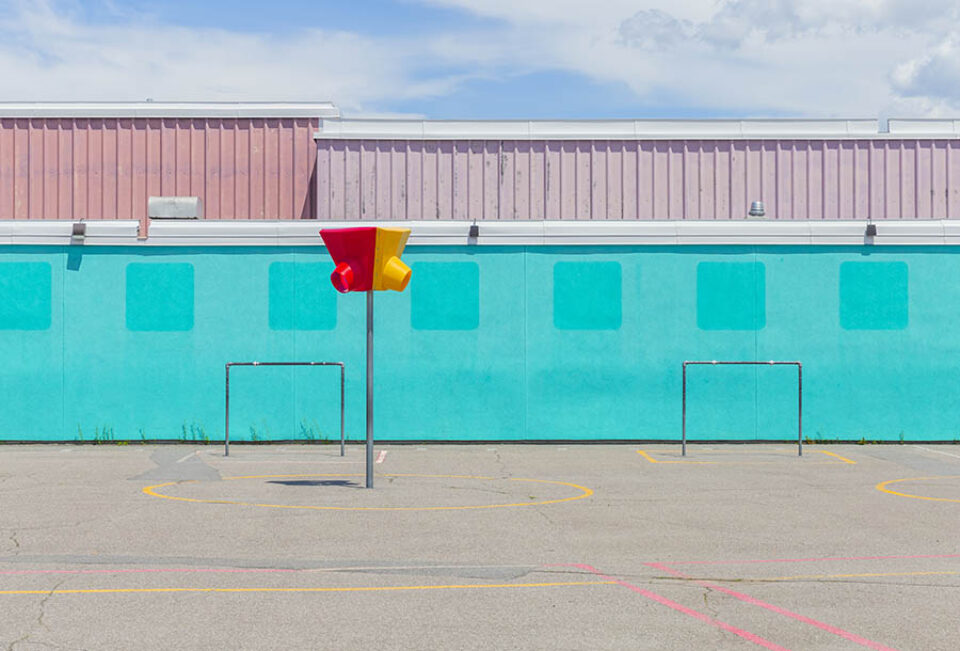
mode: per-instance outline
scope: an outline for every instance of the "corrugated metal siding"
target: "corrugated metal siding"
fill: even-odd
[[[315,217],[315,173],[316,147],[312,136],[320,121],[306,118],[225,119],[169,118],[131,119],[4,119],[0,119],[0,219],[144,219],[148,195],[200,196],[206,219],[306,219]]]
[[[911,140],[882,138],[858,140],[695,140],[528,141],[318,140],[317,181],[318,219],[423,220],[443,219],[500,220],[743,219],[752,200],[764,200],[768,218],[785,220],[892,219],[960,219],[960,139]]]

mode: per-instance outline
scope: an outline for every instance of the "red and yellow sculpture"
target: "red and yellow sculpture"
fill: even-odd
[[[336,266],[331,276],[331,281],[336,290],[341,293],[366,292],[367,319],[366,334],[366,488],[373,488],[373,295],[375,291],[390,290],[401,292],[407,287],[411,277],[411,270],[400,258],[410,233],[409,229],[369,227],[323,229],[319,232]]]
[[[370,227],[323,229],[320,234],[336,266],[331,278],[333,286],[341,293],[368,291],[391,290],[401,292],[406,288],[411,276],[411,270],[400,258],[410,233],[409,229]]]

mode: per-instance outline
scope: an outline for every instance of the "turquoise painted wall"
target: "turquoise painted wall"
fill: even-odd
[[[813,439],[956,440],[960,434],[960,249],[945,247],[742,247],[428,247],[408,249],[405,256],[414,273],[408,292],[376,295],[376,428],[378,439],[679,439],[681,362],[686,359],[799,360],[804,364],[804,433]],[[364,296],[336,294],[327,280],[333,266],[322,248],[0,247],[0,440],[155,439],[219,440],[223,435],[225,361],[344,361],[347,365],[347,432],[350,439],[363,438]],[[791,367],[690,367],[688,391],[688,434],[691,439],[789,439],[796,436],[796,370]],[[339,374],[335,368],[275,369],[239,368],[231,372],[231,435],[236,440],[338,438]]]

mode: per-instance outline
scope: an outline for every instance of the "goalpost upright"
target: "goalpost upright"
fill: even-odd
[[[686,378],[688,365],[710,365],[714,366],[721,365],[776,366],[796,366],[798,375],[798,451],[798,456],[802,456],[802,363],[798,361],[723,361],[713,360],[711,361],[684,361],[682,373],[682,456],[686,456]]]
[[[225,364],[225,456],[229,456],[229,413],[230,391],[230,367],[241,366],[338,366],[340,370],[340,456],[345,456],[345,426],[344,422],[345,404],[345,366],[343,362],[255,362],[229,362]]]

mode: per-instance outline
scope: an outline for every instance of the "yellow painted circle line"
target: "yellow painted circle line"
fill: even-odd
[[[902,497],[931,501],[949,502],[960,503],[960,499],[932,497],[928,496],[911,494],[897,491],[887,488],[889,485],[902,482],[927,481],[946,479],[955,479],[960,478],[957,474],[953,476],[936,476],[898,479],[885,481],[878,484],[874,487],[879,491]]]
[[[354,507],[270,504],[216,499],[203,499],[173,496],[159,492],[159,489],[184,483],[196,483],[196,481],[170,482],[148,486],[142,489],[144,494],[159,498],[185,502],[250,506],[269,508],[350,511],[425,511],[506,508],[554,504],[584,499],[593,495],[593,490],[573,483],[550,480],[521,478],[503,478],[509,481],[537,483],[569,487],[579,490],[580,494],[559,499],[501,504],[446,506],[380,507]],[[335,477],[355,477],[364,475],[357,473],[337,473],[329,474],[261,475],[224,477],[224,481],[259,479]],[[496,477],[462,475],[405,474],[384,474],[379,477],[426,478],[431,479],[442,478],[493,481]]]

